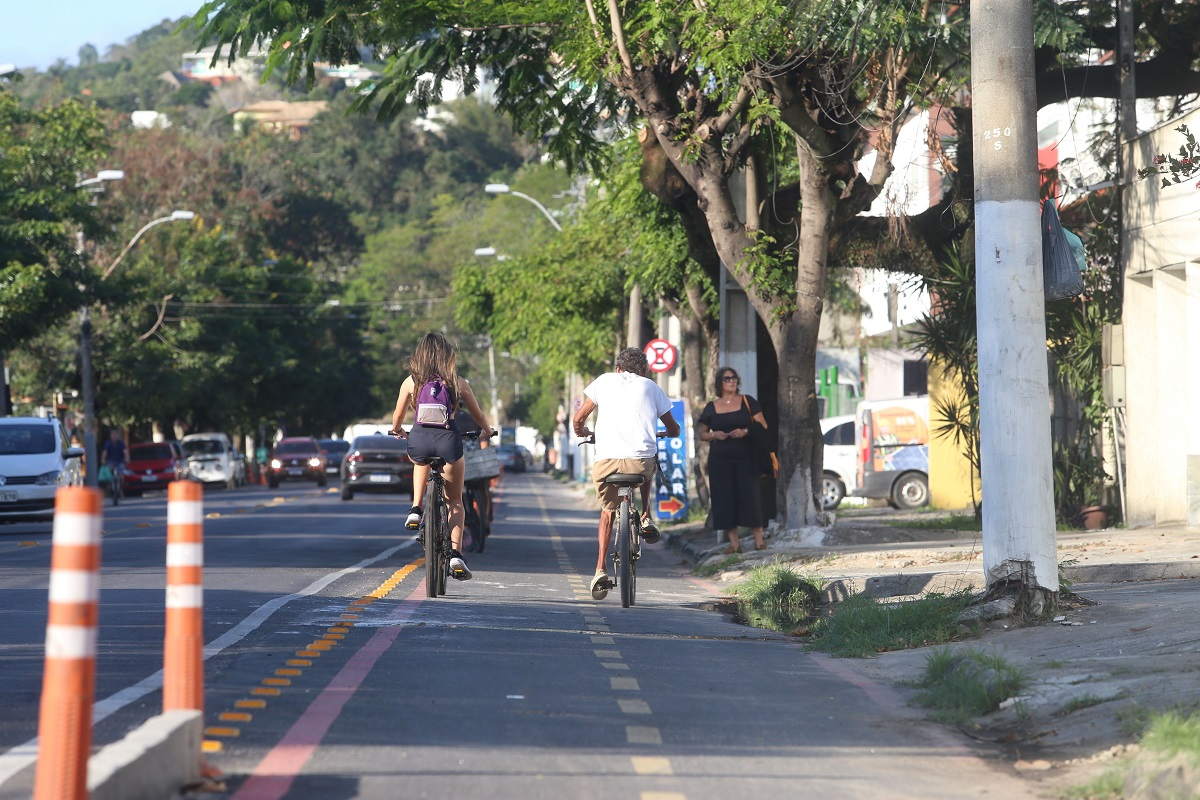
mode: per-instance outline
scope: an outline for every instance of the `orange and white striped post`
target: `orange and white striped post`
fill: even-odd
[[[203,649],[203,508],[201,484],[191,481],[175,481],[168,486],[166,618],[164,656],[163,710],[192,709],[203,712],[204,706]]]
[[[38,731],[39,750],[35,778],[34,800],[87,800],[87,767],[92,741],[92,712],[95,690],[102,500],[100,490],[88,487],[65,487],[58,490],[55,505],[44,672]]]

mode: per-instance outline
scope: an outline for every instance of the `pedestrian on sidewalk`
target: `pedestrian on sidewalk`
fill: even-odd
[[[724,531],[729,541],[728,553],[740,553],[738,527],[749,527],[754,537],[756,550],[766,549],[763,537],[764,516],[760,494],[761,479],[756,464],[750,425],[761,425],[765,432],[767,426],[761,406],[756,399],[740,392],[740,378],[733,368],[723,367],[717,371],[716,398],[704,407],[699,420],[699,439],[710,443],[707,463],[709,480],[712,527]]]
[[[661,419],[669,436],[678,436],[680,428],[672,413],[672,403],[660,387],[646,376],[649,371],[645,352],[632,346],[621,351],[616,360],[615,371],[600,376],[584,389],[585,398],[572,420],[576,436],[585,438],[593,433],[585,424],[593,410],[597,412],[595,435],[595,459],[592,476],[602,508],[598,530],[598,553],[596,571],[590,586],[593,599],[602,600],[614,584],[606,570],[607,555],[611,541],[614,515],[620,504],[616,486],[604,483],[608,476],[617,473],[641,474],[645,479],[640,488],[643,509],[642,538],[651,545],[659,540],[660,532],[649,517],[650,495],[658,457],[657,424]]]
[[[479,428],[482,440],[491,437],[494,432],[481,410],[468,382],[457,375],[457,356],[453,345],[440,333],[430,332],[423,337],[410,360],[410,374],[401,385],[393,417],[391,434],[408,440],[408,457],[414,462],[413,485],[413,504],[406,521],[406,528],[417,529],[420,525],[423,501],[428,479],[429,460],[435,457],[442,459],[445,465],[442,469],[452,544],[450,575],[460,580],[470,580],[471,574],[460,551],[465,514],[462,497],[465,470],[462,438],[455,419],[459,408],[463,405]],[[406,434],[402,426],[411,406],[415,422]],[[436,391],[438,402],[425,402],[426,393]],[[438,403],[445,403],[440,418],[434,418]]]

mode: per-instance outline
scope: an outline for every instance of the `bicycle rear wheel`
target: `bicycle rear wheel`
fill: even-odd
[[[448,508],[444,496],[438,496],[436,504],[439,529],[439,567],[437,575],[437,592],[439,596],[446,594],[446,589],[449,572],[449,565],[452,547],[448,519]]]
[[[633,559],[631,511],[629,500],[623,500],[619,508],[618,515],[618,531],[619,579],[622,608],[627,608],[635,604],[635,590],[636,573]]]
[[[426,578],[426,593],[428,598],[437,598],[439,582],[438,577],[442,570],[441,563],[440,539],[441,534],[437,510],[436,493],[440,488],[436,482],[431,481],[427,487],[424,502],[422,523],[425,554]]]

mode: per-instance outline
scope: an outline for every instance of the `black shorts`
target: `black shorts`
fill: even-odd
[[[414,463],[427,464],[431,458],[440,458],[447,463],[453,463],[463,458],[464,452],[461,436],[456,427],[447,429],[414,425],[408,435],[408,456]]]

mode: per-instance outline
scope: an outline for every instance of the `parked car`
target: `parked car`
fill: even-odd
[[[284,438],[276,444],[266,466],[266,474],[268,485],[272,488],[276,488],[282,480],[314,480],[319,488],[327,485],[325,454],[314,436]]]
[[[847,495],[857,488],[857,453],[855,445],[855,415],[845,415],[822,419],[820,423],[824,438],[822,488],[821,498],[823,510],[835,510]]]
[[[84,448],[70,446],[63,427],[57,419],[30,417],[0,417],[0,520],[11,521],[23,519],[53,520],[57,489],[64,486],[78,486],[83,484],[82,460]]]
[[[407,444],[405,440],[381,434],[372,434],[355,437],[340,467],[341,487],[341,499],[350,501],[357,491],[378,491],[398,493],[411,493],[413,488],[413,465],[407,454]]]
[[[517,445],[511,444],[502,444],[497,447],[498,452],[497,454],[502,470],[517,473],[526,471],[526,462]]]
[[[856,446],[858,461],[859,488],[853,491],[854,496],[886,499],[892,507],[902,510],[913,510],[927,505],[930,500],[929,471],[929,451],[930,433],[928,396],[911,396],[889,400],[862,401],[856,412]]]
[[[187,467],[190,478],[203,483],[220,483],[231,490],[237,486],[237,477],[236,464],[237,454],[227,434],[218,431],[185,435],[179,442],[187,462]]]
[[[327,458],[326,473],[336,475],[340,473],[341,463],[344,458],[350,449],[351,443],[344,439],[320,439],[319,443],[321,447],[325,452]]]
[[[128,450],[124,478],[124,491],[127,496],[137,496],[145,491],[166,489],[170,483],[182,479],[186,476],[186,459],[178,442],[172,441],[140,443],[131,444]]]

